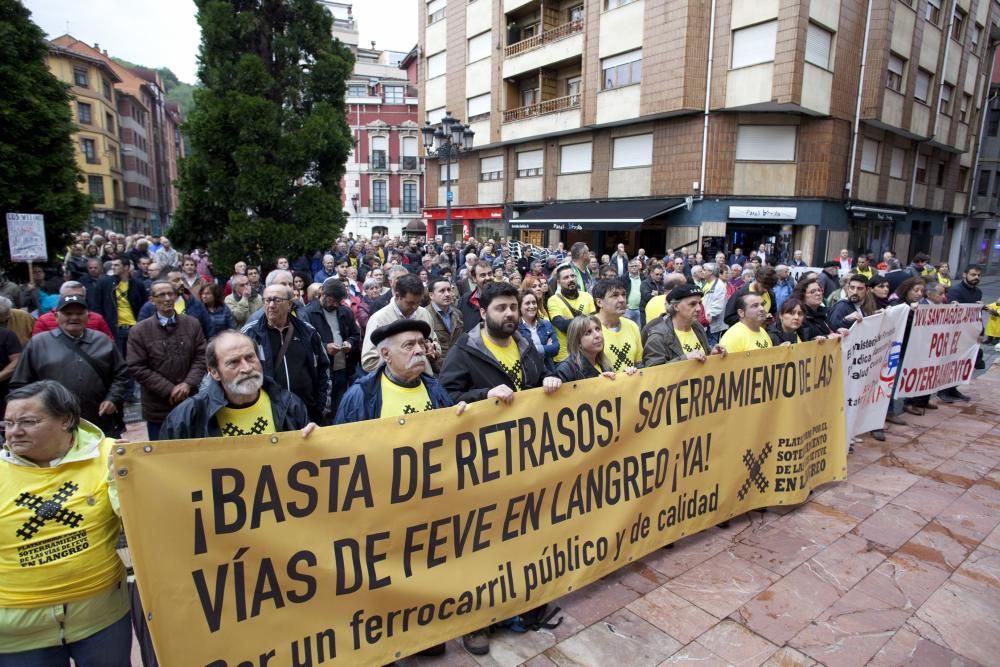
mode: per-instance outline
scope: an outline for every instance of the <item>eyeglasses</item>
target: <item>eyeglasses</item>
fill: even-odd
[[[12,430],[18,426],[25,430],[30,430],[35,428],[41,422],[49,418],[26,418],[19,420],[4,420],[0,421],[0,429],[7,431]]]
[[[269,297],[263,299],[266,304],[280,304],[291,300],[289,298],[272,296],[273,297]]]
[[[160,292],[162,293],[154,294],[153,293],[152,298],[173,298],[175,297],[175,293],[171,292],[171,293]]]

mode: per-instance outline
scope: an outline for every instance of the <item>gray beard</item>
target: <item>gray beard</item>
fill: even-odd
[[[223,383],[223,387],[227,396],[233,396],[250,398],[254,396],[259,392],[262,387],[263,381],[263,375],[259,373],[251,376],[246,376]]]

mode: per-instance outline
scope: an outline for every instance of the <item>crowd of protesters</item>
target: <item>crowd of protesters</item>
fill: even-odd
[[[954,279],[946,262],[934,265],[920,252],[905,268],[890,252],[878,259],[845,251],[809,271],[800,250],[780,259],[763,246],[745,255],[740,248],[705,258],[701,253],[627,254],[622,243],[599,254],[583,243],[541,249],[500,240],[452,242],[347,235],[309,256],[276,256],[266,265],[216,266],[203,247],[181,253],[166,237],[130,236],[95,230],[80,234],[58,266],[36,265],[23,286],[0,274],[0,397],[40,381],[55,381],[69,389],[76,403],[59,393],[58,414],[76,415],[112,438],[124,434],[124,403],[139,403],[150,439],[234,436],[301,430],[306,437],[314,428],[450,407],[460,414],[469,403],[487,399],[510,405],[518,392],[534,388],[557,393],[564,382],[634,373],[638,368],[847,335],[856,321],[894,304],[981,302],[981,267],[969,265]],[[18,417],[34,394],[21,392],[15,415],[4,420],[11,433],[22,434],[46,414]],[[477,655],[489,652],[489,634],[484,630],[463,637],[464,648]],[[132,613],[146,664],[156,664],[144,623]],[[936,407],[927,396],[905,401],[904,411],[917,414]],[[953,388],[937,395],[946,403],[969,399]],[[1000,300],[986,309],[1000,318]],[[904,423],[891,409],[887,422]],[[123,634],[109,615],[107,627]],[[443,644],[424,653],[443,653]]]

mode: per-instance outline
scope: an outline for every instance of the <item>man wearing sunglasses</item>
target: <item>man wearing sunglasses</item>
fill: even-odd
[[[304,319],[290,316],[294,305],[292,287],[276,283],[265,288],[263,316],[245,326],[242,331],[252,339],[257,350],[265,376],[273,380],[280,386],[300,398],[307,408],[310,420],[319,424],[326,424],[324,413],[328,408],[331,389],[330,360],[320,335],[315,328]]]

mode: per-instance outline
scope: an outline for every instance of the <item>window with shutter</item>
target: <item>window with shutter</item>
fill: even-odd
[[[814,23],[810,23],[808,27],[807,34],[805,56],[805,61],[825,69],[830,69],[830,60],[832,49],[833,32],[825,29]]]
[[[878,173],[878,163],[880,142],[869,138],[864,138],[862,145],[862,151],[860,167],[862,171],[874,173]]]
[[[480,181],[490,181],[501,180],[503,177],[503,156],[491,156],[480,159]]]
[[[616,138],[613,142],[613,148],[612,169],[624,168],[650,166],[652,162],[653,134],[643,134]]]
[[[427,21],[428,25],[432,24],[444,18],[446,11],[447,0],[430,0],[432,1],[427,3]]]
[[[517,153],[517,177],[531,177],[543,175],[543,150],[535,150]]]
[[[491,32],[487,31],[468,40],[468,63],[472,63],[490,56],[491,48]]]
[[[405,170],[413,170],[417,169],[417,139],[414,137],[404,137],[402,140],[402,147],[401,168]]]
[[[427,78],[430,79],[445,74],[446,68],[446,51],[442,51],[427,58]]]
[[[918,69],[916,77],[914,95],[915,100],[926,104],[928,101],[932,75],[924,69]]]
[[[764,125],[740,125],[737,134],[736,159],[742,161],[762,161],[783,162],[794,161],[795,157],[796,131],[796,126]]]
[[[565,174],[587,172],[591,172],[592,150],[592,143],[588,142],[560,146],[560,173]]]
[[[772,21],[732,31],[732,69],[773,61],[775,56],[777,21]]]
[[[491,102],[491,96],[489,92],[488,93],[467,99],[467,116],[469,121],[478,120],[482,120],[482,117],[488,117],[490,112]]]
[[[890,177],[899,179],[903,178],[903,173],[906,153],[905,149],[897,147],[893,147],[891,155],[890,170]]]
[[[905,64],[905,60],[895,54],[890,53],[888,62],[887,73],[887,87],[898,92],[902,92],[903,77]]]

